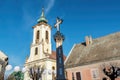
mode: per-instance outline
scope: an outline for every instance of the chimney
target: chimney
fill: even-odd
[[[86,42],[86,46],[90,45],[89,44],[89,37],[87,35],[85,38]]]
[[[92,37],[90,36],[88,37],[87,35],[85,38],[86,42],[86,46],[89,46],[87,45],[92,44]]]
[[[89,39],[89,43],[92,44],[92,37],[90,35]]]

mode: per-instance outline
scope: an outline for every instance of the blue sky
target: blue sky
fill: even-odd
[[[37,23],[37,19],[40,17],[42,8],[43,6],[45,9],[45,14],[49,24],[53,27],[56,21],[56,17],[58,16],[64,20],[63,24],[61,26],[61,31],[65,36],[65,40],[63,44],[64,51],[65,55],[69,55],[68,54],[73,45],[74,44],[83,42],[85,38],[85,36],[90,35],[94,38],[93,39],[110,34],[116,32],[120,31],[120,0],[0,0],[0,50],[1,50],[7,54],[9,58],[9,63],[15,66],[17,65],[21,66],[24,64],[26,56],[29,55],[30,50],[30,46],[32,42],[33,32],[32,26],[36,25]],[[54,51],[55,49],[55,43],[53,39],[53,33],[54,35],[56,29],[52,28],[52,47]]]

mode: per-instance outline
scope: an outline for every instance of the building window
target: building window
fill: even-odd
[[[56,78],[55,74],[56,74],[55,70],[56,71],[54,66],[52,66],[52,80],[57,80],[54,78]]]
[[[40,32],[38,30],[37,32],[36,39],[39,39],[39,36]]]
[[[91,70],[92,76],[93,79],[98,79],[99,78],[99,74],[98,69],[93,69]]]
[[[39,54],[38,53],[38,48],[36,46],[35,51],[35,55]]]
[[[39,41],[40,35],[40,31],[37,31],[36,36],[36,43],[40,42]]]
[[[46,41],[48,41],[49,35],[48,31],[46,31]]]
[[[81,76],[80,72],[76,72],[76,80],[81,80]]]
[[[72,73],[72,80],[75,80],[74,75],[74,73]]]
[[[55,68],[56,67],[52,66],[52,70],[55,70]]]
[[[68,80],[67,77],[68,79],[67,72],[68,71],[65,71],[65,76],[67,80]]]

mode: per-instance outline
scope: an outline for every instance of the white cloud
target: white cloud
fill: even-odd
[[[47,0],[48,5],[47,5],[45,10],[46,12],[46,14],[50,11],[53,6],[54,6],[55,0]]]

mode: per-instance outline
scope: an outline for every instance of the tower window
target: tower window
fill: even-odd
[[[49,36],[48,31],[46,31],[46,40],[48,40]]]
[[[36,46],[35,51],[35,55],[39,54],[38,53],[38,48]]]
[[[36,43],[40,42],[39,41],[40,33],[39,29],[36,34]]]
[[[41,32],[37,31],[36,39],[39,39],[39,33]]]

